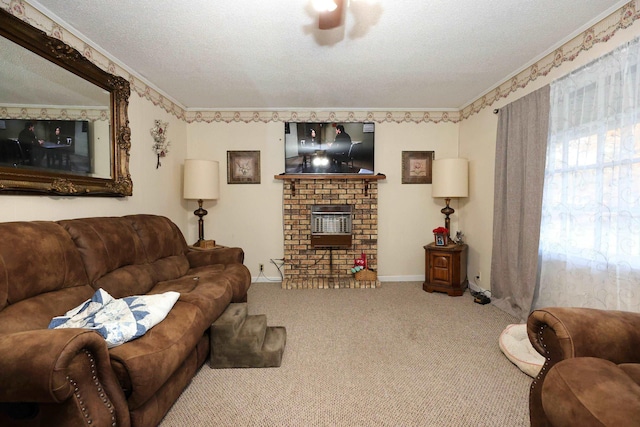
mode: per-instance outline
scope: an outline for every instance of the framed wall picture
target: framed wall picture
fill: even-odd
[[[227,151],[227,184],[260,184],[261,180],[260,163],[260,151]]]
[[[402,184],[432,184],[432,163],[434,155],[434,151],[402,151]]]

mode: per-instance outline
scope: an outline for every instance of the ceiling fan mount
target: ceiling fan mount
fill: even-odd
[[[348,0],[321,0],[316,2],[316,9],[319,13],[318,26],[319,30],[324,30],[336,28],[342,25],[344,16],[345,4]]]

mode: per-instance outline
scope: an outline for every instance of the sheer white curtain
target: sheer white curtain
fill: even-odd
[[[579,306],[640,312],[640,42],[636,40],[551,84],[550,124],[543,199],[540,242],[539,289],[535,307],[556,306]]]

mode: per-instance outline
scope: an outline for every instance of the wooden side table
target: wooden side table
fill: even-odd
[[[436,246],[434,242],[424,246],[425,252],[425,281],[423,284],[423,290],[430,293],[434,291],[445,292],[450,296],[462,296],[468,285],[467,274],[467,258],[468,246],[465,244],[460,245],[454,244],[443,246]]]
[[[198,241],[189,247],[196,249],[209,249],[226,248],[227,246],[220,245],[216,244],[215,240],[201,240],[203,241]]]
[[[217,245],[216,244],[215,240],[199,240],[193,244],[192,247],[204,249],[209,249],[213,248]]]

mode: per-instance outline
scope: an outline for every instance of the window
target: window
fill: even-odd
[[[540,241],[540,293],[536,308],[548,305],[585,306],[600,308],[640,311],[640,73],[638,69],[640,54],[639,44],[636,40],[551,84],[550,128],[548,141]]]

